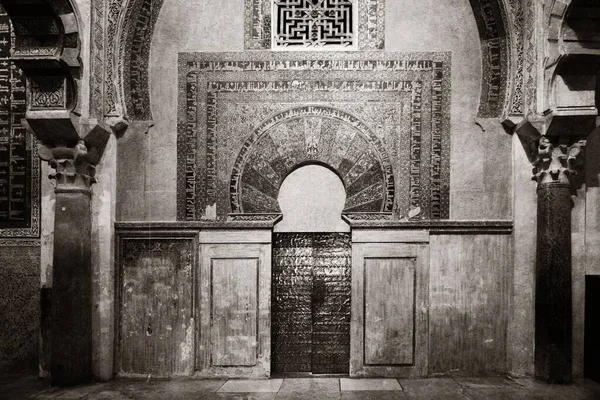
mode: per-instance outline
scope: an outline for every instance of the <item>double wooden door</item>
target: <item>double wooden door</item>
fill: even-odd
[[[350,341],[351,283],[351,236],[345,233],[275,233],[273,239],[272,294],[272,373],[349,374]]]

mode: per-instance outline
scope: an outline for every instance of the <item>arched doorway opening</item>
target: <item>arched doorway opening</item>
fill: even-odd
[[[274,228],[274,232],[349,232],[349,225],[342,220],[341,216],[346,200],[346,192],[344,184],[337,174],[326,166],[315,164],[307,164],[295,169],[284,179],[279,190],[278,200],[283,216],[282,220]]]
[[[278,199],[284,218],[274,229],[272,279],[272,374],[302,373],[311,374],[349,374],[350,347],[351,241],[348,224],[342,220],[341,214],[345,204],[346,194],[343,182],[335,172],[323,165],[309,164],[293,170],[281,183]]]

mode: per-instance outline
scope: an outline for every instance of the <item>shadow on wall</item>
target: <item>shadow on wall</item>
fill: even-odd
[[[318,165],[306,165],[290,173],[281,185],[278,197],[279,204],[283,214],[283,219],[274,228],[274,232],[350,232],[349,225],[340,218],[345,205],[346,195],[344,185],[338,176],[328,168]]]
[[[586,184],[588,188],[595,187],[600,187],[600,128],[596,128],[587,138],[586,150]]]

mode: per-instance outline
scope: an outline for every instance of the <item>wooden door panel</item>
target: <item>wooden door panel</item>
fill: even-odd
[[[427,240],[426,236],[422,234],[403,235],[402,232],[392,235],[388,232],[370,231],[353,231],[352,256],[352,310],[350,376],[418,377],[427,375],[428,361],[428,333],[427,329],[428,315],[429,248],[427,243],[417,243],[416,240]],[[406,239],[413,243],[393,242]]]
[[[164,377],[175,375],[190,375],[193,371],[193,323],[193,297],[192,293],[194,269],[194,239],[164,238],[156,238],[151,240],[139,238],[122,238],[120,242],[118,283],[119,289],[119,349],[117,373],[122,376],[133,375],[149,375]]]
[[[197,377],[224,377],[228,376],[262,378],[270,376],[270,338],[271,238],[270,230],[262,230],[213,230],[200,233],[200,268],[198,286],[198,306],[199,312],[197,360]]]

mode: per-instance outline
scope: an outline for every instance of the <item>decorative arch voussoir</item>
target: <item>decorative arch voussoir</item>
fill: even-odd
[[[522,99],[516,99],[517,106],[509,105],[510,98],[509,81],[511,54],[511,38],[507,14],[503,0],[470,0],[478,28],[481,42],[483,75],[482,79],[480,105],[478,113],[479,117],[483,118],[500,117],[507,109],[522,108]],[[517,75],[523,66],[521,61],[520,66],[515,67]]]
[[[336,173],[342,180],[345,186],[347,197],[344,213],[388,213],[392,211],[395,193],[394,177],[391,164],[383,144],[368,126],[352,115],[335,108],[324,106],[302,106],[276,114],[259,125],[244,144],[234,164],[230,182],[230,199],[231,209],[234,214],[253,213],[280,213],[277,197],[283,180],[298,167],[309,164],[324,165]]]
[[[152,121],[152,115],[150,107],[149,82],[149,73],[148,69],[151,43],[156,23],[164,0],[129,0],[120,20],[120,33],[118,55],[116,59],[117,69],[119,75],[118,90],[123,99],[124,115],[129,121]]]

